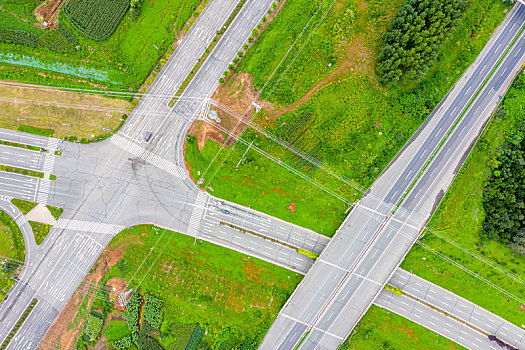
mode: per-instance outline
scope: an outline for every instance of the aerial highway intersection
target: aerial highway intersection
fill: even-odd
[[[258,348],[265,350],[336,349],[346,339],[369,308],[374,304],[407,318],[469,349],[499,349],[487,336],[492,334],[516,349],[525,349],[525,330],[458,296],[399,267],[458,172],[475,142],[525,61],[525,5],[514,5],[478,57],[354,207],[334,236],[330,238],[255,210],[213,196],[196,185],[189,176],[184,161],[184,144],[189,127],[210,100],[221,76],[271,6],[272,0],[248,0],[174,105],[170,107],[169,102],[234,8],[235,1],[212,0],[177,48],[149,90],[140,100],[121,129],[106,141],[82,144],[0,128],[0,141],[37,147],[41,151],[0,145],[0,164],[45,173],[43,179],[0,170],[0,209],[13,218],[22,232],[26,249],[26,259],[22,272],[0,307],[0,342],[7,338],[32,300],[39,301],[8,344],[7,349],[35,349],[50,327],[111,239],[128,226],[149,223],[255,257],[305,276],[280,312]],[[61,207],[64,211],[41,246],[36,244],[31,227],[22,212],[10,202],[14,198]],[[398,296],[384,289],[387,284],[404,291]],[[319,256],[315,259],[300,253],[301,249]]]

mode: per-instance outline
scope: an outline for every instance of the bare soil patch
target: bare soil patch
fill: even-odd
[[[35,8],[34,12],[33,12],[36,19],[46,21],[48,24],[47,28],[56,28],[58,24],[57,17],[58,19],[58,14],[60,7],[67,1],[63,0],[51,0],[47,1],[43,1],[39,6]]]
[[[211,97],[216,103],[210,106],[210,110],[216,113],[221,121],[218,125],[215,121],[195,120],[187,133],[196,136],[199,150],[203,149],[206,140],[210,139],[224,146],[230,146],[235,140],[237,136],[241,134],[246,126],[239,120],[243,119],[248,120],[252,117],[251,101],[256,97],[257,92],[252,83],[252,77],[247,73],[241,72],[233,75],[226,83],[220,85]]]
[[[368,75],[370,80],[375,80],[374,72],[375,58],[375,51],[372,46],[371,40],[367,39],[367,34],[372,30],[367,20],[368,10],[367,0],[359,0],[357,4],[359,12],[357,24],[360,30],[351,40],[341,55],[338,66],[323,79],[313,86],[307,93],[294,103],[276,109],[272,104],[267,101],[263,101],[265,107],[269,112],[267,116],[269,124],[283,115],[298,108],[309,100],[319,91],[324,87],[337,81],[345,79],[350,74],[359,74]],[[252,82],[253,80],[249,73],[240,72],[237,74],[233,74],[225,84],[220,85],[213,95],[214,99],[234,110],[243,113],[254,110],[250,104],[256,95],[256,90],[253,86]],[[247,91],[253,91],[253,94],[247,94]],[[235,95],[238,91],[239,95]],[[267,22],[264,27],[269,23]]]
[[[120,123],[122,114],[131,112],[132,105],[127,101],[100,96],[55,90],[47,90],[35,85],[13,86],[0,85],[0,127],[15,130],[22,125],[27,125],[47,129],[55,130],[54,136],[60,138],[72,135],[82,138],[90,138],[94,135],[98,136],[115,129]]]
[[[72,349],[82,330],[83,321],[76,325],[72,323],[79,311],[83,301],[90,289],[90,285],[97,286],[104,274],[124,256],[125,252],[123,247],[118,249],[106,249],[97,260],[93,271],[84,278],[81,285],[75,292],[54,322],[39,343],[36,349],[43,350],[58,348]],[[88,310],[96,293],[91,294],[88,304]],[[121,283],[116,281],[113,283]]]

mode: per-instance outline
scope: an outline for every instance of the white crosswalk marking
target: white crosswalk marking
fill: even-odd
[[[58,147],[60,140],[55,138],[48,138],[48,142],[47,147],[50,151],[52,154],[56,149],[57,151]]]
[[[125,226],[95,222],[85,221],[79,220],[59,219],[53,228],[61,229],[65,229],[75,231],[98,233],[113,235],[115,235],[125,229]]]
[[[25,216],[21,214],[19,216],[15,218],[15,221],[19,227],[27,223],[27,220]]]
[[[4,195],[0,195],[0,200],[9,202],[14,198],[12,197],[6,196]]]
[[[191,216],[189,224],[187,231],[187,235],[196,236],[200,227],[201,219],[210,197],[204,192],[200,191],[199,190]]]
[[[46,154],[43,164],[43,172],[47,174],[52,174],[54,167],[55,160],[55,156],[48,154]]]
[[[186,176],[186,172],[175,164],[141,147],[137,144],[131,140],[126,138],[119,133],[117,133],[110,138],[110,142],[114,144],[124,150],[135,155],[136,156],[166,172],[180,179],[184,179]]]
[[[35,201],[38,203],[47,204],[48,197],[51,181],[43,179],[39,179],[38,191],[37,192]]]

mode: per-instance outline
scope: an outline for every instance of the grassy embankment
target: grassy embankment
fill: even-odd
[[[356,2],[351,0],[338,2],[280,82],[279,74],[270,81],[261,97],[272,103],[258,115],[255,120],[281,138],[321,161],[326,166],[356,183],[356,189],[330,176],[264,137],[258,137],[254,144],[352,202],[361,197],[363,189],[370,185],[475,58],[504,16],[507,5],[489,0],[470,2],[458,29],[441,50],[436,61],[420,83],[397,87],[389,90],[378,85],[374,72],[375,60],[381,44],[381,35],[403,1]],[[224,151],[212,162],[220,146],[208,139],[202,151],[198,151],[195,140],[190,140],[186,150],[193,177],[197,179],[204,175],[204,185],[209,185],[213,194],[270,214],[331,236],[344,218],[347,204],[300,178],[251,149],[237,166],[248,146],[239,144],[229,155],[230,149]],[[248,52],[239,67],[252,75],[255,87],[260,89],[309,18],[318,2],[302,1],[286,2],[281,11]],[[251,142],[254,135],[247,132],[242,136]],[[344,34],[331,36],[325,33],[340,32]],[[295,211],[288,209],[292,201],[295,205]],[[227,84],[236,85],[234,76]]]
[[[475,147],[428,225],[430,229],[421,240],[423,244],[457,262],[509,292],[521,298],[525,295],[525,287],[516,280],[497,271],[453,245],[445,242],[439,235],[458,243],[469,250],[525,280],[525,257],[509,249],[505,243],[492,240],[482,240],[480,236],[485,215],[483,207],[483,191],[492,171],[492,166],[496,160],[496,152],[501,148],[507,137],[513,134],[516,124],[525,122],[525,111],[523,103],[525,99],[525,75],[521,74],[505,97],[503,104],[504,114],[500,113],[493,118],[481,138]],[[403,262],[402,267],[459,295],[475,303],[521,327],[524,323],[520,303],[420,246],[415,245]]]
[[[17,130],[22,126],[29,126],[44,129],[53,130],[52,136],[59,138],[75,135],[79,139],[84,138],[88,139],[116,129],[121,122],[121,115],[130,111],[132,106],[128,101],[93,95],[61,91],[41,90],[38,86],[22,87],[2,86],[0,83],[0,94],[3,99],[0,103],[0,128]],[[101,108],[101,111],[89,110],[87,108]],[[12,99],[23,100],[22,102],[16,102]],[[79,106],[83,108],[76,108],[72,106]]]
[[[393,349],[413,350],[456,349],[466,349],[452,341],[396,314],[381,308],[373,305],[361,320],[349,338],[340,348],[340,350],[350,350],[357,349],[362,350]]]
[[[2,211],[0,211],[0,261],[5,262],[0,269],[0,302],[4,297],[15,282],[11,278],[16,275],[16,266],[23,263],[25,259],[25,249],[23,237],[17,225],[9,215]],[[8,264],[12,267],[7,268]]]
[[[262,338],[280,309],[300,280],[302,276],[270,264],[206,242],[198,241],[194,246],[194,238],[168,231],[164,234],[163,229],[141,225],[123,231],[110,242],[105,251],[124,249],[125,254],[109,271],[105,271],[99,286],[109,285],[117,279],[123,279],[135,290],[140,289],[141,294],[151,293],[161,298],[165,304],[162,309],[164,317],[159,334],[155,337],[165,348],[172,348],[178,344],[184,347],[189,337],[198,322],[207,332],[201,346],[217,348],[221,345],[231,348],[243,344],[249,348],[255,348]],[[127,327],[120,317],[123,313],[113,309],[105,324],[106,330],[101,338],[109,343],[130,333]],[[82,322],[87,312],[88,303],[83,301],[79,319],[72,322],[72,327]],[[100,302],[96,299],[90,311],[100,312]],[[105,262],[99,260],[95,267]]]

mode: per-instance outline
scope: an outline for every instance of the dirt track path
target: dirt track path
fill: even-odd
[[[270,111],[270,119],[275,120],[285,114],[295,110],[308,101],[319,91],[325,86],[338,80],[344,79],[347,74],[355,71],[363,73],[373,71],[371,50],[367,47],[365,35],[363,33],[368,33],[368,27],[366,19],[368,12],[367,1],[361,0],[357,2],[359,12],[357,22],[357,26],[362,30],[351,41],[344,54],[346,57],[339,66],[338,66],[323,79],[318,82],[304,95],[300,99],[293,103],[277,109]]]

